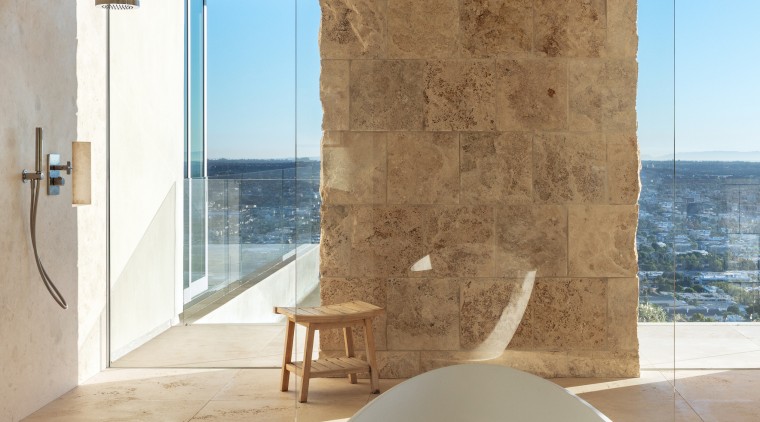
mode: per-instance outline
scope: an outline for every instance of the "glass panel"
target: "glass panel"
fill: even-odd
[[[189,95],[187,99],[188,103],[188,112],[187,129],[190,154],[189,158],[190,162],[189,174],[192,178],[205,176],[205,59],[205,29],[204,0],[188,0],[188,48],[187,52],[188,64],[188,75]]]
[[[675,257],[674,242],[677,237],[677,217],[675,209],[674,148],[674,0],[639,0],[638,5],[638,25],[639,45],[637,58],[639,64],[637,102],[637,135],[641,160],[640,178],[641,186],[637,235],[639,291],[638,330],[640,363],[642,383],[662,405],[655,408],[659,419],[666,421],[680,420],[685,417],[683,400],[677,397],[670,382],[674,377],[675,322],[677,317]]]
[[[677,193],[675,213],[678,217],[676,247],[678,319],[675,365],[678,370],[678,391],[686,391],[693,382],[694,368],[755,368],[759,365],[760,345],[755,341],[760,335],[760,326],[756,325],[760,290],[758,276],[760,210],[757,205],[760,189],[760,157],[755,139],[760,125],[756,98],[760,91],[757,81],[757,66],[737,39],[755,40],[760,38],[760,29],[756,24],[760,11],[760,4],[751,0],[740,0],[724,3],[703,0],[677,1],[676,20],[676,177]],[[702,383],[709,384],[709,374]],[[743,400],[738,392],[734,399]]]

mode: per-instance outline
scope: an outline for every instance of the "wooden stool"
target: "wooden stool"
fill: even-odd
[[[361,301],[354,301],[345,303],[316,307],[276,307],[273,312],[287,316],[288,323],[283,362],[281,391],[288,391],[289,377],[291,371],[301,378],[301,388],[299,402],[306,402],[310,378],[340,375],[348,375],[350,383],[355,384],[357,380],[356,373],[370,373],[371,393],[379,393],[378,367],[376,362],[375,345],[372,327],[372,318],[384,314],[384,309]],[[342,328],[344,336],[346,357],[320,359],[311,361],[315,330]],[[304,362],[292,362],[292,350],[296,323],[305,327],[307,331],[304,352]],[[351,327],[364,326],[367,361],[361,360],[355,357]]]

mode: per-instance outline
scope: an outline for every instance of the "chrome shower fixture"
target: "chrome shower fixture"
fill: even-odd
[[[96,0],[96,6],[100,6],[107,9],[118,10],[127,10],[137,8],[139,8],[140,4],[140,0]]]
[[[37,267],[44,285],[52,297],[61,308],[67,309],[67,302],[54,283],[44,267],[38,253],[36,233],[37,213],[40,194],[40,186],[43,180],[47,177],[43,171],[43,133],[42,128],[37,127],[35,131],[35,171],[32,172],[25,169],[22,172],[22,180],[24,183],[31,182],[30,225],[30,232],[35,261]],[[69,161],[66,166],[60,164],[60,156],[57,154],[49,154],[46,169],[48,172],[47,183],[48,181],[48,195],[59,195],[59,187],[64,185],[64,179],[60,175],[60,171],[64,170],[71,174],[72,167]]]

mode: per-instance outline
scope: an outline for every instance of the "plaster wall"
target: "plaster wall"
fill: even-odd
[[[77,78],[77,140],[91,143],[92,201],[91,205],[77,206],[78,256],[78,326],[79,382],[83,381],[107,367],[106,344],[106,245],[105,169],[106,159],[105,149],[106,119],[106,12],[88,0],[77,0],[76,12],[77,26],[77,48],[76,52]]]
[[[5,0],[0,3],[0,142],[0,205],[0,317],[0,421],[17,421],[75,386],[77,382],[78,297],[77,292],[77,214],[71,203],[71,191],[66,185],[59,196],[47,196],[43,183],[38,214],[38,247],[44,265],[68,303],[69,310],[63,311],[52,299],[41,282],[34,260],[29,232],[30,185],[21,183],[21,169],[34,169],[35,151],[35,126],[44,128],[45,153],[59,152],[64,160],[71,158],[71,143],[77,137],[77,86],[76,59],[77,37],[75,0]]]
[[[384,307],[388,315],[375,322],[382,377],[407,377],[443,365],[473,360],[509,365],[546,376],[637,376],[639,367],[636,328],[637,291],[635,238],[639,189],[636,126],[637,41],[635,0],[322,0],[320,47],[322,62],[321,91],[323,103],[321,297],[324,304],[359,298]],[[530,270],[537,270],[536,284],[524,318],[507,349],[482,351],[478,347],[491,335],[519,280]],[[343,349],[338,336],[323,332],[321,342],[325,355]],[[413,264],[427,256],[432,267],[425,271],[412,271]]]
[[[180,0],[146,1],[136,10],[111,12],[110,32],[111,166],[111,350],[118,357],[169,327],[181,311],[182,263],[181,243],[182,165],[184,129],[184,2]]]

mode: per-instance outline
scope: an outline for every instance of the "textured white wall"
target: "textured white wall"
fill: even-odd
[[[111,12],[111,301],[111,348],[120,354],[144,341],[160,327],[164,327],[183,310],[176,302],[176,287],[181,280],[181,249],[177,248],[178,231],[177,206],[181,211],[184,105],[184,8],[182,0],[144,1],[138,10]]]
[[[76,63],[77,33],[75,0],[1,0],[0,5],[0,286],[0,421],[19,420],[77,384],[77,212],[71,206],[71,193],[68,186],[62,188],[60,196],[41,196],[39,204],[38,242],[42,260],[71,307],[68,311],[61,310],[50,297],[40,280],[33,258],[29,233],[29,185],[20,182],[20,170],[34,168],[34,127],[43,126],[45,135],[45,153],[59,152],[63,159],[70,159],[71,145],[77,134],[77,86]]]
[[[77,207],[79,259],[79,278],[78,289],[79,295],[78,320],[79,380],[83,381],[107,366],[107,360],[105,356],[106,292],[105,276],[106,272],[105,152],[106,80],[106,12],[100,8],[94,7],[91,0],[77,0],[77,107],[78,111],[77,128],[77,140],[91,142],[92,164],[92,205]]]

